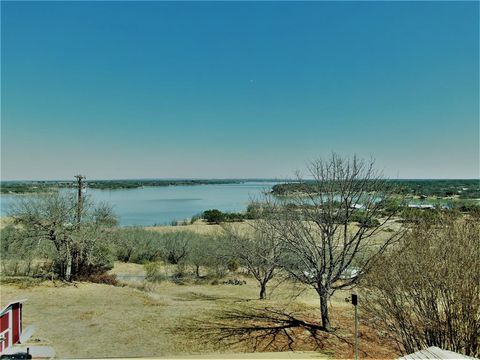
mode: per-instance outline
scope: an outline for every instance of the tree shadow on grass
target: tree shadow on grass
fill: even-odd
[[[222,347],[232,350],[251,352],[264,351],[314,351],[330,348],[334,341],[353,346],[352,342],[339,334],[335,331],[324,327],[316,323],[308,321],[304,315],[279,309],[267,308],[233,308],[212,314],[208,320],[190,319],[183,325],[189,328],[189,333],[194,336],[196,341],[216,345],[217,349]]]

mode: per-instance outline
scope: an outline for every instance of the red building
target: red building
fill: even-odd
[[[19,301],[14,301],[8,304],[1,310],[0,315],[0,353],[3,353],[6,349],[19,342],[22,331],[22,305],[25,300],[17,300]]]

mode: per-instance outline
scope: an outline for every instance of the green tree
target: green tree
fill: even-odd
[[[219,224],[223,221],[225,220],[225,215],[220,210],[216,209],[210,209],[212,210],[207,210],[203,212],[203,218],[209,223]]]

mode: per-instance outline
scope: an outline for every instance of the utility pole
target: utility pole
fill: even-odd
[[[85,176],[83,176],[79,174],[75,176],[77,183],[77,225],[80,226],[82,210],[83,206],[83,192]]]

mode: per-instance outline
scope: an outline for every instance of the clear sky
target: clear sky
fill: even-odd
[[[79,171],[89,178],[215,178],[288,177],[310,160],[334,151],[347,155],[373,156],[388,176],[403,178],[479,178],[479,2],[175,2],[2,2],[1,159],[2,179],[69,179]]]

